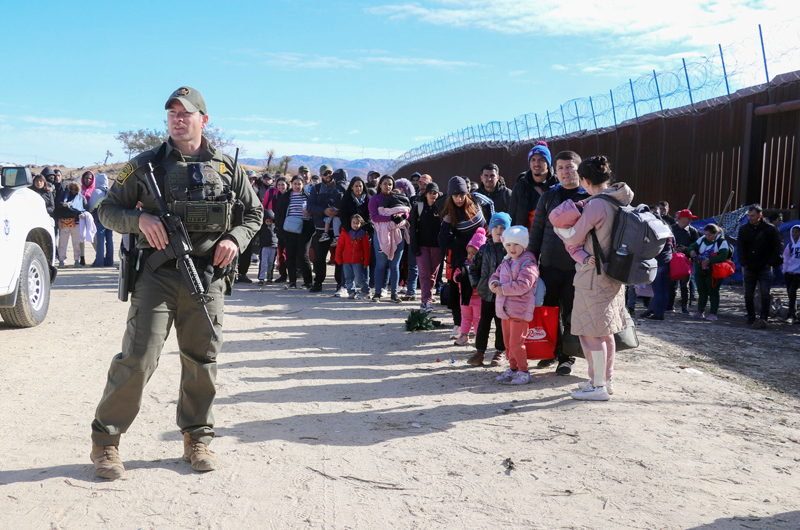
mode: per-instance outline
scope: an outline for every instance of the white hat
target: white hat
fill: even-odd
[[[528,247],[529,239],[528,230],[523,226],[516,225],[505,230],[502,236],[502,240],[504,244],[514,243],[518,244],[524,248]]]

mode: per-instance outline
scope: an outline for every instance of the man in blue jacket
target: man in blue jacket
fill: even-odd
[[[320,292],[326,276],[327,258],[332,239],[320,241],[320,237],[324,234],[325,218],[327,217],[332,219],[338,215],[338,209],[332,206],[340,200],[345,191],[344,184],[335,182],[333,167],[324,163],[320,168],[321,182],[312,186],[308,201],[308,209],[312,213],[316,230],[312,240],[312,246],[314,254],[313,264],[314,280],[309,292]],[[335,274],[338,292],[341,285],[341,278],[338,268]]]

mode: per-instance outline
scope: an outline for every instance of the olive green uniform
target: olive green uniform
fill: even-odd
[[[212,406],[215,394],[216,360],[222,344],[223,297],[230,287],[227,276],[211,280],[207,293],[215,299],[206,306],[220,340],[215,342],[202,310],[192,298],[173,259],[152,272],[145,268],[139,274],[133,290],[121,352],[113,358],[103,396],[97,408],[92,427],[93,444],[99,446],[119,445],[119,436],[129,428],[140,408],[144,388],[158,364],[160,354],[173,323],[176,329],[182,370],[177,410],[177,423],[183,433],[189,433],[192,438],[208,444],[214,436]],[[240,167],[234,168],[233,159],[211,146],[203,137],[201,154],[187,158],[168,141],[159,149],[148,151],[131,160],[122,170],[99,208],[100,221],[108,228],[121,233],[139,234],[139,217],[143,211],[158,215],[156,204],[137,181],[135,170],[160,156],[159,166],[164,169],[155,172],[157,182],[169,210],[176,206],[173,190],[185,189],[188,181],[187,163],[202,162],[206,191],[219,196],[227,185],[244,205],[244,223],[223,231],[217,226],[211,227],[214,231],[188,231],[193,245],[191,255],[196,263],[208,263],[213,257],[216,243],[223,238],[233,239],[242,252],[261,225],[263,212],[260,202]],[[143,234],[139,239],[138,247],[147,251],[152,250]],[[142,211],[134,209],[140,200]]]

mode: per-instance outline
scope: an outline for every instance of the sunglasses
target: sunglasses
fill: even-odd
[[[333,174],[333,171],[325,171],[327,172],[323,173],[323,176],[329,176]]]

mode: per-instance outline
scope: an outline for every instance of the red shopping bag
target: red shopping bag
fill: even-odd
[[[529,324],[529,328],[524,343],[526,350],[527,358],[532,360],[553,359],[557,338],[559,307],[540,306],[535,308],[533,318]]]
[[[678,281],[690,276],[692,269],[692,262],[687,258],[685,254],[678,252],[673,252],[672,258],[670,262],[670,275],[672,281]]]

